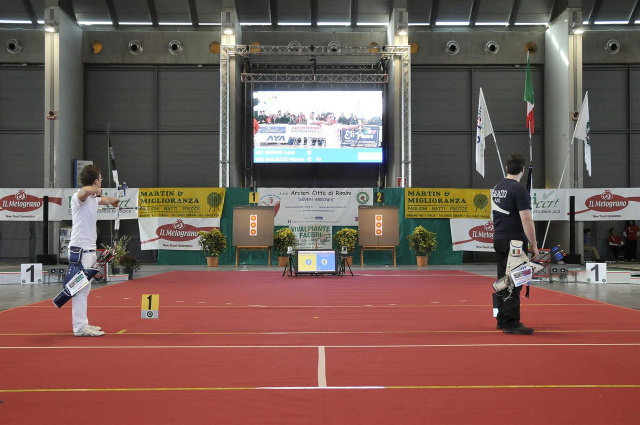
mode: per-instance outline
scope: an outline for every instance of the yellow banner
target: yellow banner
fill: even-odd
[[[225,195],[225,188],[140,188],[138,205],[139,207],[139,217],[165,217],[188,218],[220,218],[222,213]]]
[[[466,189],[444,188],[405,188],[405,218],[470,218],[487,219],[491,218],[491,201],[489,189]]]

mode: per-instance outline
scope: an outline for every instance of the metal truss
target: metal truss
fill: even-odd
[[[230,174],[229,149],[229,113],[230,107],[229,86],[234,79],[230,78],[229,71],[230,60],[237,56],[248,59],[252,56],[368,56],[380,58],[399,57],[401,66],[401,85],[402,109],[401,113],[402,137],[401,143],[402,147],[401,172],[406,181],[407,186],[411,188],[411,169],[412,165],[411,152],[411,61],[409,46],[386,46],[374,47],[370,46],[356,47],[328,46],[260,46],[236,45],[222,45],[221,49],[220,64],[220,110],[221,114],[220,131],[220,187],[228,187]],[[310,78],[315,75],[316,80],[302,81],[312,83],[324,82],[329,83],[367,82],[379,83],[388,81],[386,74],[376,74],[359,73],[353,74],[312,73],[310,74],[296,74],[303,78]],[[256,80],[255,78],[268,78],[284,75],[291,79],[295,74],[242,74],[242,80],[248,83],[255,82],[292,82],[285,80]],[[322,66],[324,70],[348,70],[340,67],[359,66],[371,66],[371,64],[323,64],[317,66],[316,71]],[[383,75],[385,80],[367,81],[348,81],[346,77],[364,78],[360,75],[373,79],[379,78]],[[298,65],[291,64],[291,70],[309,70],[308,66],[301,68],[294,68]],[[317,81],[319,77],[327,80]],[[343,80],[332,80],[335,78],[342,78]]]
[[[219,187],[229,187],[230,168],[229,153],[229,86],[230,82],[229,77],[229,51],[226,49],[221,49],[220,68],[220,126],[219,183]]]
[[[294,83],[364,83],[371,84],[386,83],[388,78],[388,74],[284,74],[262,73],[258,74],[252,73],[242,73],[242,83],[277,83],[279,82]]]
[[[373,63],[353,64],[317,64],[315,67],[316,72],[321,72],[325,71],[330,72],[340,71],[347,72],[365,72],[376,73],[379,69],[377,62]],[[258,72],[263,71],[276,72],[299,71],[308,71],[312,70],[312,66],[309,64],[294,64],[278,63],[268,62],[270,63],[261,62],[259,63],[251,63],[251,72]]]
[[[238,55],[261,56],[307,56],[311,55],[316,56],[375,56],[380,57],[394,55],[402,55],[404,50],[408,50],[408,46],[382,46],[378,47],[368,46],[299,46],[292,47],[286,46],[263,46],[233,45],[231,46],[222,46],[233,50],[232,54]]]

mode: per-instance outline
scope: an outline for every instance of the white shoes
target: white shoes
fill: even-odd
[[[102,336],[106,333],[104,331],[100,330],[100,327],[99,327],[88,325],[88,326],[81,330],[77,332],[74,332],[74,336],[79,337],[97,337]]]

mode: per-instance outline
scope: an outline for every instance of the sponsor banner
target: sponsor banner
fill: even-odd
[[[120,198],[120,210],[119,217],[121,220],[138,218],[138,189],[134,188],[127,188],[126,195],[124,195],[124,191],[113,188],[102,188],[103,195],[118,198]],[[80,189],[66,188],[62,190],[62,208],[56,209],[55,216],[50,214],[51,220],[59,221],[64,220],[72,220],[71,201],[72,196]],[[116,208],[110,205],[100,205],[98,211],[98,220],[115,220],[116,214]]]
[[[474,219],[451,219],[450,222],[452,242],[452,247],[453,251],[471,251],[494,252],[493,240],[494,232],[494,228],[492,220]]]
[[[299,226],[290,226],[290,227],[296,238],[297,245],[297,249],[332,249],[332,225],[301,225]]]
[[[491,218],[491,206],[490,189],[466,189],[444,188],[405,188],[405,218],[470,218],[487,219]]]
[[[220,218],[180,218],[160,217],[138,218],[142,250],[164,249],[171,250],[200,250],[201,248],[198,244],[198,231],[209,231],[214,227],[220,227]]]
[[[570,196],[575,196],[575,220],[580,221],[619,220],[637,220],[640,216],[640,191],[636,188],[612,188],[610,189],[567,189],[566,200],[568,201]],[[568,220],[569,212],[567,208],[566,216]]]
[[[320,138],[324,137],[323,134],[322,127],[318,125],[306,125],[302,124],[298,125],[276,124],[260,124],[260,129],[254,136],[254,140],[255,146],[264,146],[272,144],[293,144],[293,138]]]
[[[258,188],[259,205],[274,206],[275,210],[275,216],[274,225],[279,226],[285,226],[309,224],[356,226],[358,222],[358,205],[372,205],[373,195],[373,188]]]
[[[62,199],[62,189],[58,188],[53,188],[49,189],[43,188],[38,188],[34,189],[28,188],[8,188],[4,189],[0,189],[0,221],[43,221],[43,196],[49,196],[49,220],[56,220],[54,217],[60,214]]]
[[[568,199],[566,196],[565,190],[549,189],[532,189],[531,203],[532,205],[532,213],[534,221],[560,221],[568,219]]]
[[[311,140],[325,139],[329,136],[325,134],[323,125],[305,124],[261,124],[259,130],[254,136],[254,147],[264,147],[270,145],[297,145],[302,142],[305,146],[316,146],[315,142],[312,143]],[[340,130],[340,136],[341,146],[376,148],[380,147],[381,143],[381,126],[377,125],[366,125],[358,129]],[[334,124],[339,128],[342,124]],[[309,139],[304,144],[305,138]]]
[[[224,202],[225,192],[225,188],[139,188],[139,217],[211,218],[220,218],[222,213]]]

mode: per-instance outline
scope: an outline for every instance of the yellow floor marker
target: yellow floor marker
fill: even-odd
[[[157,319],[159,316],[159,294],[142,294],[141,311],[141,319]]]

